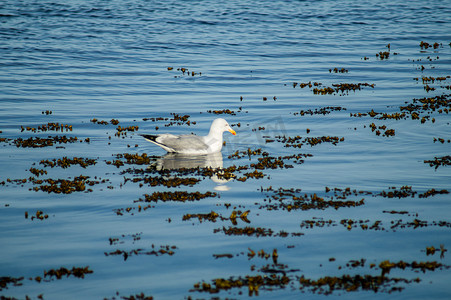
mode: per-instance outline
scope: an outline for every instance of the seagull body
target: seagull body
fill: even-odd
[[[210,128],[209,134],[206,136],[198,136],[193,134],[185,135],[162,134],[152,135],[143,134],[142,136],[148,141],[153,143],[159,146],[168,152],[177,153],[199,155],[221,152],[223,144],[223,132],[228,131],[234,135],[236,135],[236,133],[224,119],[219,118],[214,120]]]

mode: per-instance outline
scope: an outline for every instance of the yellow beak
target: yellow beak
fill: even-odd
[[[236,135],[236,133],[233,129],[229,129],[229,132],[233,134],[234,135]]]

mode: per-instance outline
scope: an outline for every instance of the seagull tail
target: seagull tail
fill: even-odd
[[[156,139],[160,136],[156,135],[140,134],[144,139],[159,146],[168,152],[176,152],[175,150],[163,144],[156,141]]]
[[[149,141],[157,143],[156,140],[158,136],[156,135],[140,134],[142,137]]]

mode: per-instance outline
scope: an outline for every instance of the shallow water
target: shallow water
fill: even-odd
[[[287,299],[347,296],[353,298],[447,299],[451,296],[450,221],[451,198],[450,135],[451,10],[444,1],[277,1],[268,2],[234,1],[176,1],[157,3],[150,1],[6,1],[0,5],[0,192],[0,259],[1,295],[14,298],[75,299],[121,299],[142,294],[157,299],[238,298]],[[191,158],[167,156],[165,151],[143,140],[139,133],[207,133],[212,119],[224,116],[237,132],[237,137],[224,133],[225,145],[220,156]],[[20,139],[50,137],[77,137],[76,141],[35,148],[21,146]],[[342,83],[362,84],[359,89],[320,95],[313,91]],[[73,161],[68,165],[51,167],[48,162],[64,158],[94,159],[96,163],[82,167]],[[45,271],[89,267],[85,270],[60,277],[49,275]],[[145,164],[128,163],[124,153],[147,155]],[[424,109],[400,110],[404,105],[419,105],[422,98],[435,98]],[[72,130],[38,130],[49,123],[69,124]],[[137,201],[169,191],[166,201],[149,202]],[[55,192],[70,181],[81,185],[65,194]],[[195,193],[212,196],[193,201],[176,201]],[[280,164],[273,170],[268,164],[254,165],[268,157]],[[381,119],[382,114],[406,113],[402,119]],[[216,279],[225,279],[230,288],[215,286]],[[284,138],[300,136],[295,144],[285,143]],[[50,180],[64,179],[47,192]],[[323,138],[322,144],[309,143],[308,138]],[[48,173],[37,176],[30,171],[31,167]],[[121,135],[117,128],[135,126]],[[381,52],[390,52],[385,60],[375,55]],[[256,169],[263,178],[248,177]],[[331,280],[326,285],[318,286],[318,279]],[[429,166],[436,157],[445,163]],[[37,211],[42,211],[42,220],[36,217]],[[229,108],[230,113],[214,114]],[[313,85],[300,88],[301,82]],[[190,116],[180,121],[175,116]]]

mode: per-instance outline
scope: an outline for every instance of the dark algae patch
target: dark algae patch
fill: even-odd
[[[125,300],[154,300],[154,298],[153,296],[149,296],[142,292],[137,294],[126,296],[120,296],[122,295],[118,292],[116,292],[116,296],[114,296],[111,298],[103,298],[106,300],[120,300],[118,299]]]
[[[37,127],[33,127],[27,126],[25,127],[21,126],[21,132],[26,131],[30,131],[34,133],[40,132],[53,131],[59,131],[63,132],[72,131],[73,126],[68,124],[52,123],[54,122],[50,123],[49,123],[41,125]]]
[[[47,271],[44,271],[44,280],[48,278],[49,279],[54,279],[52,278],[59,280],[63,278],[64,277],[69,277],[71,276],[84,279],[86,274],[91,274],[94,272],[88,268],[90,267],[88,266],[86,267],[73,267],[72,269],[68,269],[64,267],[58,268],[60,269],[51,269]]]
[[[261,237],[279,237],[298,236],[303,235],[303,233],[297,232],[293,232],[289,233],[282,230],[276,232],[270,228],[257,227],[247,226],[243,228],[235,227],[227,227],[229,228],[224,227],[213,230],[215,234],[221,232],[229,236],[236,236]]]
[[[362,117],[367,116],[381,120],[386,120],[390,119],[395,120],[419,120],[423,124],[428,121],[435,123],[434,115],[447,115],[451,109],[451,94],[445,94],[432,97],[415,98],[410,102],[405,102],[406,105],[399,106],[399,111],[397,112],[388,113],[371,111],[364,113],[356,113],[350,115],[353,117]]]
[[[151,194],[144,194],[144,198],[140,198],[137,202],[156,202],[163,201],[161,202],[174,201],[178,201],[182,202],[189,201],[198,201],[205,198],[212,197],[217,197],[218,195],[217,193],[209,191],[205,193],[198,192],[176,191],[174,192],[155,192]]]
[[[190,291],[201,292],[206,292],[211,294],[215,294],[223,290],[247,288],[249,296],[259,296],[259,289],[265,290],[276,289],[280,289],[289,284],[290,280],[287,276],[272,274],[274,275],[269,276],[261,275],[240,277],[236,278],[230,278],[226,279],[220,278],[212,280],[211,285],[210,283],[202,282],[194,284],[194,288]]]
[[[330,143],[336,146],[339,142],[343,142],[345,140],[344,137],[332,136],[309,137],[304,137],[304,138],[298,135],[293,137],[279,136],[276,137],[278,142],[283,143],[285,147],[303,148],[301,147],[304,145],[309,145],[313,147],[322,143]]]
[[[174,246],[171,246],[167,245],[166,246],[162,246],[161,245],[159,249],[153,249],[155,248],[153,245],[152,250],[148,251],[145,250],[140,248],[131,250],[130,251],[122,250],[117,249],[117,250],[110,252],[104,252],[105,256],[123,256],[124,261],[126,261],[129,257],[133,256],[144,255],[152,255],[156,256],[167,255],[171,256],[175,254],[174,250],[178,247]]]
[[[50,136],[46,138],[35,137],[35,138],[31,137],[26,139],[20,138],[15,139],[11,142],[17,147],[28,148],[37,148],[50,147],[56,145],[72,143],[81,142],[88,142],[91,141],[87,138],[84,140],[79,139],[76,137],[69,137],[65,136]]]
[[[372,291],[376,293],[385,293],[400,292],[405,288],[399,285],[402,284],[419,283],[420,279],[391,278],[384,276],[362,275],[344,275],[340,276],[327,276],[316,279],[310,279],[303,276],[299,277],[300,289],[302,291],[309,291],[316,294],[320,294],[329,295],[333,293],[365,291]]]
[[[62,168],[66,168],[70,167],[74,165],[77,165],[83,168],[85,168],[91,165],[95,165],[97,163],[95,159],[76,157],[70,158],[66,157],[62,157],[64,158],[49,160],[42,160],[38,163],[43,166],[46,167],[50,167],[52,168],[57,166]]]
[[[302,193],[300,189],[288,189],[280,188],[276,190],[271,187],[261,191],[267,193],[267,197],[264,200],[265,203],[259,206],[260,209],[275,210],[279,210],[279,209],[288,211],[295,210],[306,210],[317,209],[324,210],[322,209],[332,208],[336,209],[362,206],[366,203],[363,198],[356,200],[345,200],[349,195],[346,190],[341,196],[334,196],[336,197],[325,195],[327,196],[322,197],[315,193],[311,194]],[[357,192],[354,192],[355,195],[361,195]]]
[[[354,92],[359,91],[365,88],[375,88],[375,84],[371,83],[364,82],[356,83],[336,83],[331,86],[325,86],[319,82],[313,82],[308,82],[303,83],[293,82],[292,84],[293,88],[300,87],[301,89],[306,88],[311,88],[313,95],[341,95],[341,96],[350,94],[348,92]]]
[[[92,189],[90,187],[101,183],[105,183],[109,180],[106,179],[92,180],[91,181],[89,176],[80,175],[71,180],[72,179],[37,179],[32,181],[33,184],[38,185],[32,188],[32,190],[37,191],[43,191],[48,193],[65,194],[69,194],[75,192],[92,192]]]
[[[346,108],[339,106],[327,106],[329,107],[324,107],[317,109],[312,110],[312,109],[305,110],[301,110],[298,112],[292,113],[295,115],[305,116],[306,115],[325,115],[329,114],[334,111],[339,111],[346,110]]]
[[[24,277],[21,277],[17,278],[6,276],[2,276],[4,277],[0,277],[0,291],[1,291],[8,288],[8,285],[13,286],[19,286],[23,285],[22,281],[24,280]]]
[[[435,168],[436,169],[441,166],[447,166],[451,165],[451,156],[447,155],[448,156],[438,157],[434,157],[434,159],[432,160],[424,160],[424,163],[426,163]]]
[[[217,213],[213,211],[209,213],[208,213],[187,214],[183,215],[182,221],[188,221],[192,219],[198,219],[201,224],[204,221],[216,222],[218,220],[224,221],[229,220],[235,225],[237,224],[237,220],[239,219],[244,222],[246,223],[250,223],[248,216],[250,210],[245,211],[243,212],[239,210],[237,211],[233,210],[229,217],[224,217]]]
[[[60,280],[66,278],[72,277],[82,279],[84,279],[86,275],[94,273],[95,272],[88,267],[90,266],[82,267],[75,267],[75,266],[70,269],[65,267],[62,267],[58,269],[53,269],[45,270],[42,276],[37,275],[37,276],[26,279],[23,276],[18,278],[10,277],[0,277],[0,291],[7,289],[14,286],[22,286],[27,284],[27,281],[34,281],[38,283],[42,283],[49,282],[55,280]],[[8,298],[1,296],[3,300],[4,299],[11,299],[13,298]],[[30,299],[27,295],[25,299]],[[37,298],[42,299],[42,296]]]

